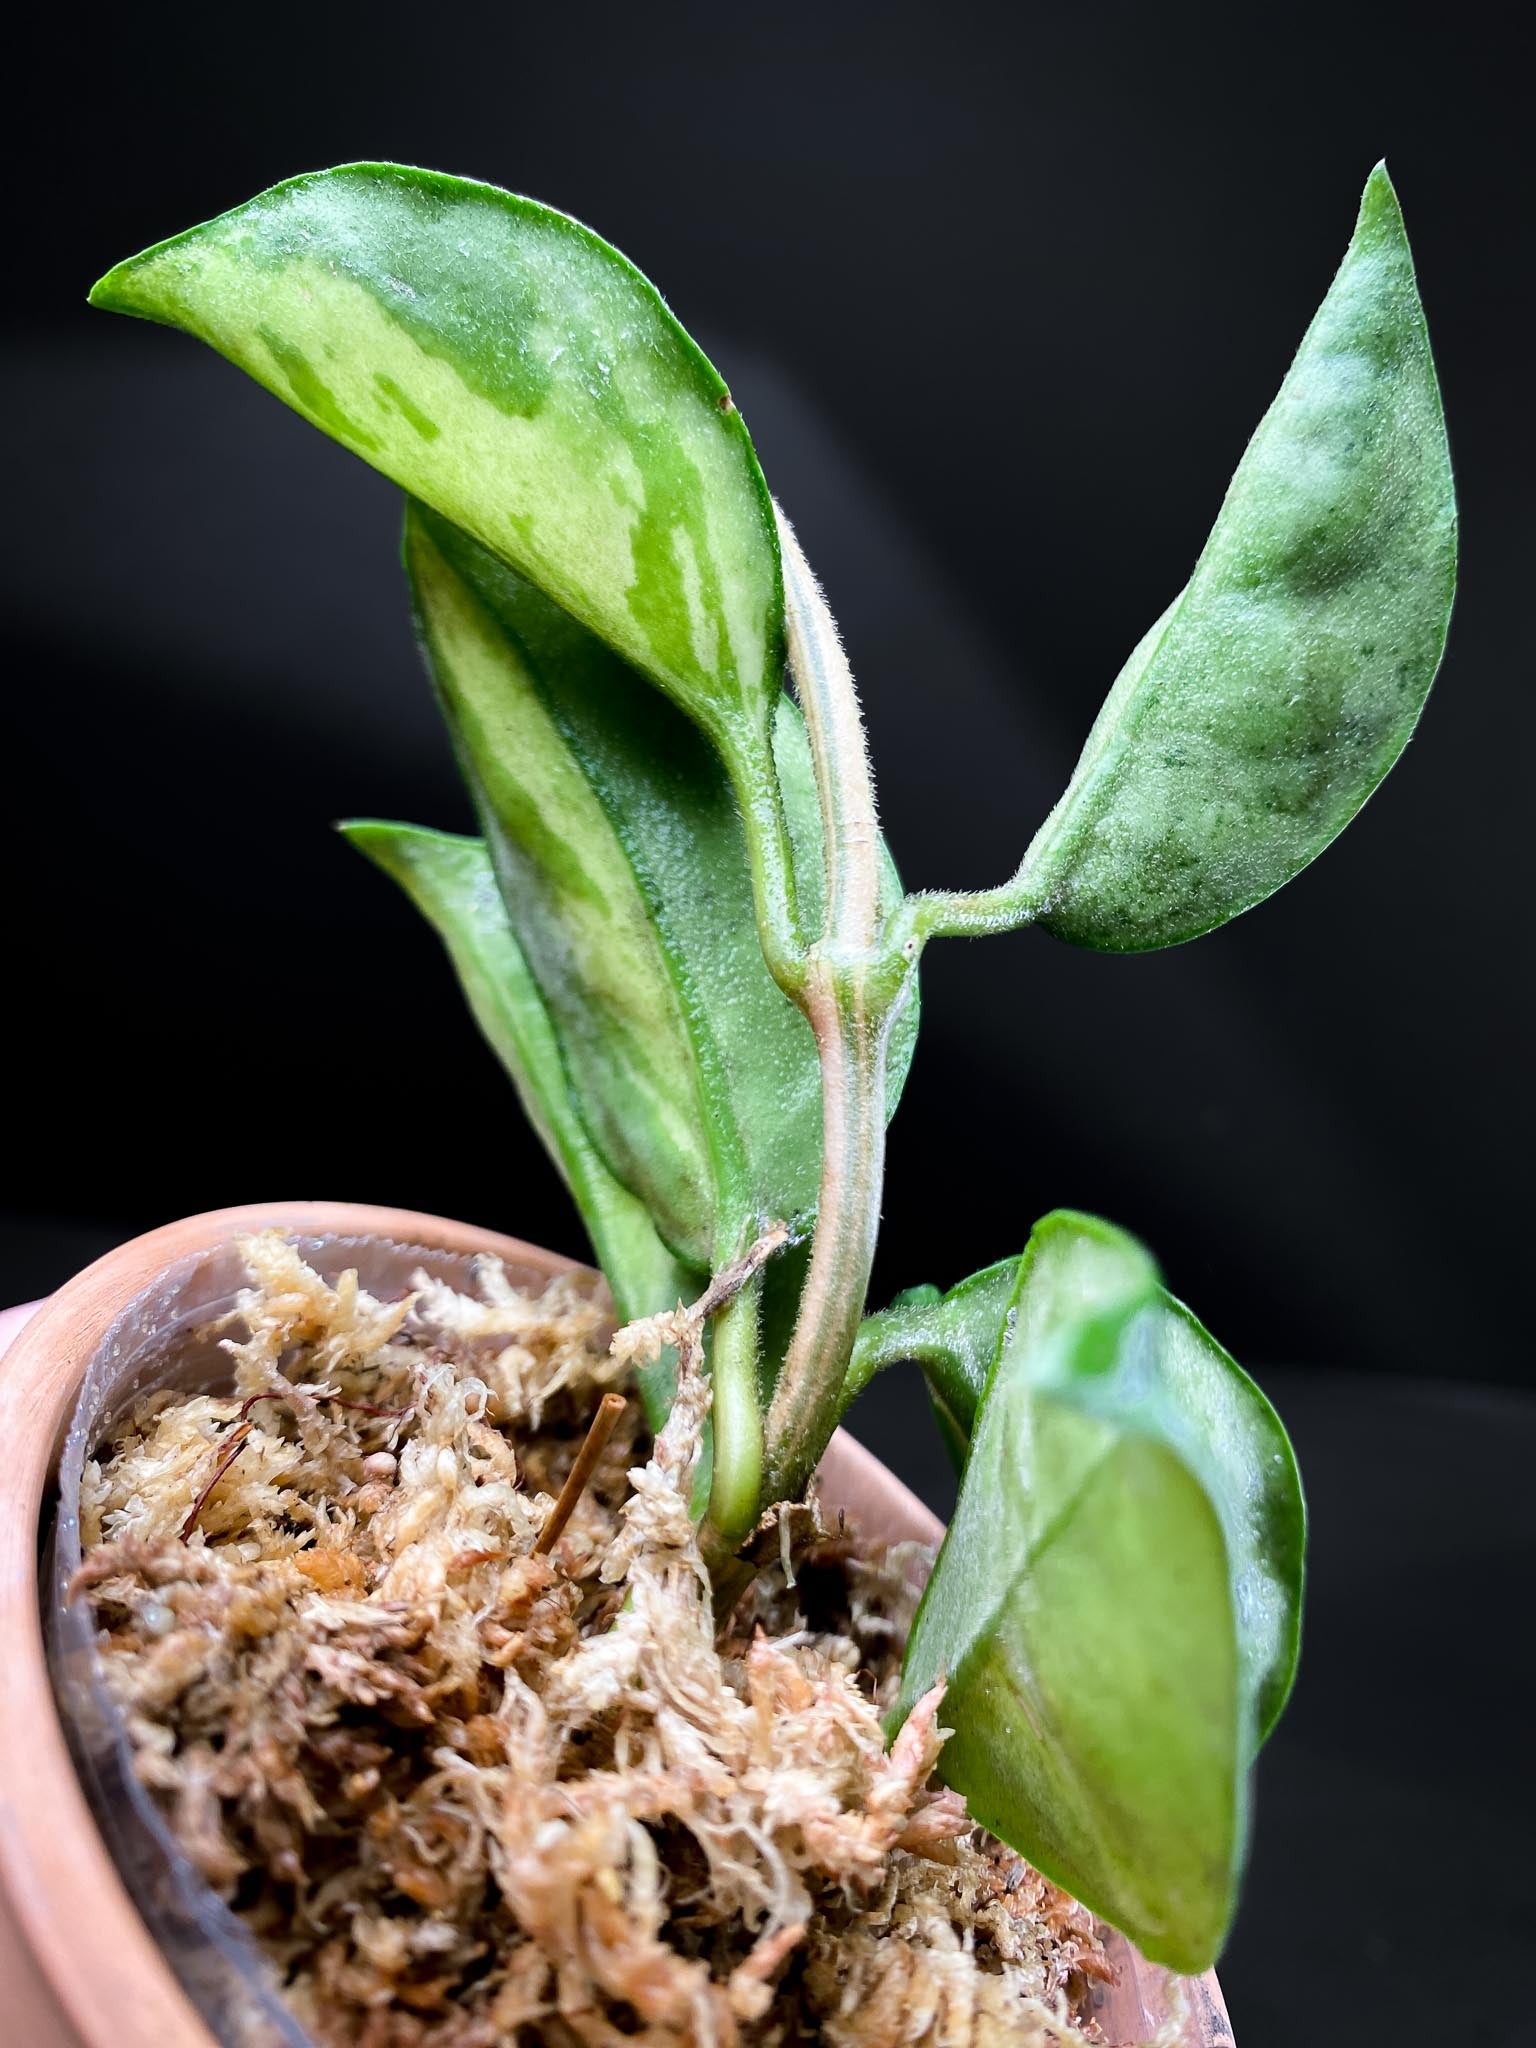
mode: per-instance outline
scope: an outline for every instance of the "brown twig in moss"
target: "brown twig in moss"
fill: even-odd
[[[568,1474],[557,1501],[533,1547],[535,1553],[549,1554],[562,1534],[594,1472],[625,1405],[624,1396],[611,1391],[603,1396],[586,1437]]]

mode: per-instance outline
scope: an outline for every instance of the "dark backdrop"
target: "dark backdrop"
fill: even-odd
[[[1363,820],[1280,898],[1192,948],[1126,961],[1072,953],[1039,935],[929,949],[924,1044],[894,1132],[878,1290],[961,1274],[1019,1245],[1034,1214],[1061,1202],[1096,1208],[1143,1233],[1222,1339],[1287,1392],[1319,1516],[1310,1680],[1272,1768],[1277,1797],[1230,1973],[1243,2043],[1399,2037],[1325,2029],[1313,1991],[1286,2004],[1295,1943],[1327,1920],[1306,1860],[1376,1762],[1375,1865],[1342,1858],[1337,2010],[1361,2025],[1351,1970],[1385,1983],[1412,1957],[1391,1888],[1423,1846],[1389,1833],[1428,1782],[1444,1808],[1427,1851],[1474,1864],[1486,1899],[1502,1833],[1494,1769],[1446,1777],[1447,1732],[1488,1702],[1395,1676],[1421,1609],[1388,1567],[1398,1529],[1461,1531],[1455,1582],[1434,1580],[1432,1615],[1495,1656],[1503,1585],[1525,1534],[1509,1463],[1530,1417],[1515,1395],[1453,1398],[1444,1382],[1527,1383],[1525,954],[1531,740],[1529,75],[1491,7],[1463,6],[1419,27],[1363,7],[889,5],[131,11],[90,27],[62,8],[27,29],[10,109],[28,137],[9,173],[7,771],[12,1121],[0,1295],[40,1292],[108,1242],[182,1212],[245,1198],[324,1195],[420,1204],[574,1248],[576,1223],[413,914],[325,825],[348,812],[467,822],[413,651],[395,562],[396,494],[190,341],[86,312],[83,290],[109,262],[303,167],[385,155],[502,181],[587,218],[654,276],[726,374],[842,619],[865,693],[889,836],[910,882],[964,885],[1000,879],[1055,795],[1119,661],[1187,575],[1238,455],[1341,256],[1370,164],[1388,155],[1416,249],[1462,485],[1465,571],[1449,656],[1415,744]],[[863,1425],[930,1493],[941,1489],[910,1388]],[[1405,1375],[1430,1383],[1375,1425]]]
[[[302,167],[385,154],[504,181],[588,218],[650,271],[718,357],[844,622],[866,697],[889,834],[910,881],[963,885],[1001,879],[1059,787],[1119,661],[1189,572],[1231,469],[1334,269],[1369,165],[1388,154],[1414,238],[1463,487],[1465,575],[1449,656],[1416,742],[1366,816],[1278,900],[1191,948],[1127,961],[1075,954],[1038,935],[930,950],[924,1049],[894,1132],[881,1286],[951,1279],[1017,1244],[1034,1213],[1060,1201],[1100,1209],[1141,1232],[1243,1357],[1493,1381],[1521,1377],[1522,993],[1532,723],[1527,365],[1531,327],[1527,77],[1472,6],[1421,32],[1345,8],[986,7],[566,7],[410,16],[325,8],[279,20],[150,9],[88,35],[61,9],[15,95],[48,151],[12,171],[9,444],[22,455],[5,566],[12,661],[11,910],[26,967],[10,1010],[29,1099],[67,1108],[79,1144],[22,1143],[8,1196],[23,1212],[3,1270],[13,1288],[57,1278],[74,1254],[39,1218],[121,1231],[233,1197],[321,1192],[422,1202],[571,1243],[575,1224],[465,1021],[429,937],[325,823],[361,811],[452,825],[465,818],[411,644],[394,558],[395,494],[190,341],[86,311],[83,290],[110,261]]]

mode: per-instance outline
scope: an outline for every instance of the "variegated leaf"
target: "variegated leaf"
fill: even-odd
[[[441,938],[476,1022],[514,1084],[521,1106],[573,1192],[622,1321],[655,1313],[701,1292],[705,1276],[680,1265],[664,1247],[642,1204],[615,1179],[597,1152],[572,1101],[558,1043],[541,995],[511,931],[483,841],[396,823],[358,819],[341,827],[347,839],[401,886]],[[659,1424],[670,1394],[670,1372],[651,1368],[663,1398],[657,1400],[643,1370],[648,1409]]]
[[[1015,889],[1046,928],[1075,943],[1118,951],[1169,946],[1212,928],[1266,898],[1320,853],[1366,801],[1410,739],[1442,655],[1456,578],[1456,504],[1440,397],[1401,212],[1383,166],[1366,186],[1353,241],[1273,405],[1251,440],[1189,585],[1135,650],[1104,705],[1066,792],[1031,845]]]
[[[782,604],[775,523],[751,443],[723,383],[642,274],[595,234],[561,213],[488,185],[397,165],[362,163],[295,178],[116,267],[94,287],[92,303],[175,326],[203,338],[319,427],[478,539],[662,687],[725,748],[761,754],[783,673]]]
[[[771,1215],[807,1223],[818,1195],[821,1136],[820,1076],[811,1029],[769,976],[758,944],[742,828],[726,775],[707,741],[628,667],[524,580],[435,513],[412,506],[405,540],[422,638],[464,770],[481,812],[506,912],[553,1023],[577,1107],[600,1154],[619,1183],[643,1200],[671,1251],[691,1267],[718,1264]],[[819,817],[803,728],[793,704],[780,697],[773,740],[805,904],[818,912],[822,885]],[[903,1080],[917,1023],[914,1002],[893,1033],[890,1080],[893,1104]],[[887,894],[900,888],[887,862]]]

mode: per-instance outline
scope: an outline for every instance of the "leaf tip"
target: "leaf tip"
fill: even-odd
[[[1374,231],[1401,236],[1404,232],[1401,208],[1393,181],[1384,158],[1376,162],[1367,179],[1360,203],[1357,235]]]
[[[135,311],[130,281],[137,259],[131,258],[112,267],[92,285],[87,294],[87,303],[94,308],[115,311]]]
[[[413,829],[392,822],[371,818],[349,818],[333,821],[333,828],[347,843],[383,872],[403,884],[410,868],[409,845]]]

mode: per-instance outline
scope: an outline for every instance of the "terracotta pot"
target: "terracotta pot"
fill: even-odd
[[[187,1219],[130,1242],[95,1263],[24,1320],[5,1353],[0,1388],[0,1713],[0,2036],[20,2048],[219,2048],[135,1907],[91,1812],[63,1733],[45,1651],[38,1565],[59,1451],[89,1367],[111,1337],[133,1325],[125,1313],[175,1266],[197,1276],[213,1275],[234,1234],[275,1224],[303,1236],[375,1241],[357,1249],[387,1261],[391,1247],[412,1247],[453,1261],[487,1250],[503,1259],[517,1280],[538,1285],[574,1262],[483,1230],[416,1213],[341,1204],[271,1204],[238,1208]],[[926,1508],[861,1446],[840,1432],[823,1465],[823,1495],[879,1535],[935,1539],[941,1526]],[[1110,1941],[1120,1980],[1097,2011],[1107,2042],[1144,2041],[1167,2015],[1170,1985],[1116,1935]],[[1186,1983],[1185,2048],[1233,2048],[1229,2024],[1214,1976]],[[198,1278],[205,1300],[214,1281]]]

